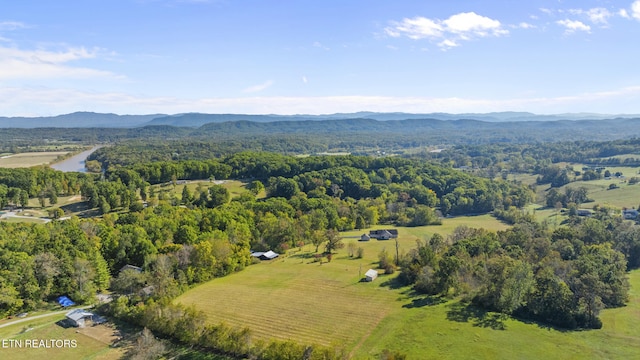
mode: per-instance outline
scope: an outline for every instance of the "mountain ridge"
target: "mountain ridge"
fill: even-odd
[[[585,113],[545,114],[536,114],[529,112],[516,112],[512,111],[483,113],[465,113],[457,114],[436,112],[432,113],[377,112],[362,111],[353,113],[341,113],[314,115],[306,114],[287,115],[267,114],[230,114],[188,113],[169,115],[165,114],[123,115],[111,113],[100,113],[83,111],[53,116],[31,117],[0,117],[0,128],[132,128],[157,125],[163,125],[198,128],[209,123],[221,123],[239,121],[245,121],[261,123],[270,122],[340,120],[355,119],[367,119],[379,121],[418,120],[440,120],[444,121],[463,120],[472,120],[496,123],[512,122],[549,121],[606,120],[636,118],[640,117],[638,114],[607,114]]]

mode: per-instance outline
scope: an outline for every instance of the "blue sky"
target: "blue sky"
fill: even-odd
[[[613,114],[640,112],[640,0],[611,1],[505,0],[476,1],[328,0],[23,0],[3,2],[0,6],[0,116],[40,116],[82,111],[110,112],[122,114],[175,113],[193,112],[228,113],[320,114],[357,111],[450,112],[528,111],[538,113],[595,112]]]

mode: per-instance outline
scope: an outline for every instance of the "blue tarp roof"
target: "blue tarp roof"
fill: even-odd
[[[66,296],[61,296],[57,298],[57,302],[63,307],[67,307],[75,305],[75,302],[74,302]]]

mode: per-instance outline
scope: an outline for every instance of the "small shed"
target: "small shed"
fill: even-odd
[[[359,241],[369,241],[371,239],[369,235],[365,234],[362,234]]]
[[[94,314],[83,309],[77,309],[67,313],[66,316],[67,321],[71,323],[74,327],[85,327],[87,320],[90,321],[93,319]]]
[[[370,282],[374,280],[378,277],[378,273],[377,270],[373,269],[369,269],[365,274],[365,281]]]

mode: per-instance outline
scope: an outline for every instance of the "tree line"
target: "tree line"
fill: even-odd
[[[606,208],[599,208],[593,218],[571,217],[569,226],[562,226],[553,230],[526,217],[519,218],[514,226],[508,230],[495,232],[464,227],[458,228],[446,239],[438,234],[418,243],[417,247],[398,260],[402,270],[399,279],[422,293],[437,296],[461,296],[478,307],[570,329],[581,328],[599,328],[603,325],[598,316],[601,309],[623,306],[628,299],[629,286],[625,271],[640,267],[640,227],[623,221]],[[388,266],[388,261],[381,265]]]

